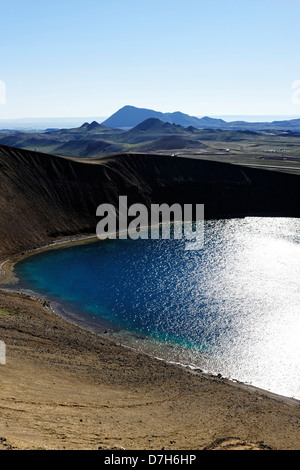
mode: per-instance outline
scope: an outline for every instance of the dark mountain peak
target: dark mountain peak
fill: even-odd
[[[189,126],[188,128],[187,126],[187,131],[195,133],[193,132],[199,132],[199,129],[193,126]]]
[[[163,128],[165,124],[169,124],[162,121],[157,118],[149,118],[147,119],[136,126],[131,130],[146,131],[152,129],[159,129]]]
[[[93,121],[92,123],[87,126],[88,131],[89,130],[92,130],[103,127],[98,123],[99,122]]]
[[[78,129],[86,131],[102,130],[106,127],[104,126],[95,121],[94,121],[91,123],[86,122]]]

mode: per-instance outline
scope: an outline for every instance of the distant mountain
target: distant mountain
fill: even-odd
[[[100,117],[85,117],[53,118],[38,118],[0,119],[0,129],[5,129],[27,131],[32,130],[36,131],[47,130],[51,130],[64,128],[68,128],[68,129],[80,126],[83,122],[87,120],[101,122],[108,117],[106,116],[102,116]]]
[[[120,136],[123,142],[132,143],[137,143],[157,139],[164,136],[176,135],[180,135],[191,134],[185,127],[178,125],[162,121],[156,118],[149,118],[144,121],[131,129],[125,132]]]
[[[186,128],[207,129],[242,130],[262,131],[279,130],[296,132],[300,132],[300,119],[293,119],[284,121],[264,122],[251,122],[239,121],[227,122],[222,119],[219,119],[207,117],[199,118],[179,112],[169,113],[164,113],[152,110],[151,109],[139,108],[127,105],[123,107],[101,124],[113,128],[130,128],[138,126],[142,122],[151,118],[160,119],[158,120],[182,126]]]
[[[93,121],[93,122],[89,124],[90,123],[86,122],[79,128],[76,130],[85,131],[89,131],[87,132],[95,131],[99,132],[104,131],[108,129],[107,126],[106,126],[95,121]]]
[[[180,112],[168,113],[164,113],[148,109],[142,108],[138,108],[131,106],[126,105],[102,123],[104,125],[114,128],[127,128],[134,127],[146,120],[150,118],[155,118],[165,122],[180,125],[184,127],[193,126],[198,127],[199,119]],[[221,120],[215,120],[218,121],[223,121]]]
[[[157,118],[148,118],[130,130],[128,133],[144,132],[153,131],[160,131],[170,129],[174,130],[173,129],[174,125],[167,122],[165,122]]]
[[[69,128],[67,128],[48,130],[44,133],[49,134],[53,134],[57,135],[60,134],[69,135],[76,134],[80,134],[84,135],[93,133],[96,134],[108,134],[106,133],[112,134],[112,133],[117,135],[118,133],[122,132],[121,130],[117,129],[110,128],[106,126],[95,121],[94,121],[90,123],[86,122],[79,127],[67,129]]]

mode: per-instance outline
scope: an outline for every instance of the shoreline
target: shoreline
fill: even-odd
[[[5,289],[5,284],[13,286],[13,283],[18,281],[13,271],[14,265],[22,260],[35,254],[54,249],[59,249],[65,246],[71,246],[100,241],[96,235],[82,236],[65,237],[55,242],[30,250],[25,251],[16,255],[0,261],[0,291],[7,292],[12,292],[18,294],[24,294],[30,297],[34,300],[43,301],[43,305],[51,310],[57,316],[73,325],[101,336],[105,334],[106,339],[110,341],[114,344],[134,351],[138,353],[147,355],[155,360],[163,361],[173,366],[185,369],[191,373],[205,376],[209,378],[217,378],[230,385],[270,397],[296,407],[300,406],[300,399],[278,394],[244,382],[230,378],[224,377],[216,372],[202,370],[201,368],[191,364],[187,364],[173,360],[169,360],[165,357],[161,357],[145,350],[136,348],[130,344],[122,341],[123,336],[117,337],[121,339],[117,342],[114,332],[108,333],[106,327],[83,320],[76,314],[63,308],[58,302],[54,302],[34,291],[30,291],[14,290],[13,287]]]
[[[96,235],[92,235],[88,236],[77,236],[65,237],[54,242],[32,249],[24,251],[8,257],[0,261],[0,285],[5,283],[7,279],[10,283],[13,279],[13,272],[12,272],[14,264],[30,256],[46,251],[60,248],[65,245],[73,245],[87,243],[92,242],[94,239],[95,242],[99,240]]]
[[[298,450],[300,443],[300,407],[298,402],[249,386],[161,360],[111,341],[105,334],[99,335],[67,320],[42,301],[28,295],[0,288],[0,337],[7,345],[7,364],[0,367],[1,392],[0,397],[0,449],[101,450],[152,450]],[[66,243],[91,241],[86,237],[56,241],[55,247]],[[26,257],[41,249],[48,249],[54,246],[48,245],[26,253]]]

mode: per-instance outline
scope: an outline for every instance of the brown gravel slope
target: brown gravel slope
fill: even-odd
[[[192,373],[182,368],[162,362],[112,343],[107,339],[68,323],[54,314],[38,301],[21,294],[0,292],[0,338],[7,343],[7,364],[0,366],[1,393],[0,398],[0,448],[95,449],[215,449],[299,449],[300,410],[299,403],[290,403],[278,398],[270,397],[265,393],[237,386],[220,379]]]

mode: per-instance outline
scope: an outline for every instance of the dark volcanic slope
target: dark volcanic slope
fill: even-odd
[[[127,195],[129,204],[136,202],[147,204],[154,203],[204,203],[206,217],[231,217],[247,215],[281,215],[300,216],[300,193],[299,176],[203,160],[145,154],[120,154],[101,160],[77,160],[7,147],[0,145],[0,258],[55,241],[58,236],[85,233],[94,234],[98,220],[96,216],[96,207],[103,202],[112,203],[117,206],[119,195]]]
[[[162,151],[163,150],[171,150],[188,149],[186,148],[193,149],[191,148],[200,149],[204,149],[208,147],[201,142],[194,139],[191,139],[185,136],[175,135],[168,136],[162,137],[147,144],[142,144],[139,149],[140,151],[151,152],[155,152],[158,148]]]
[[[71,140],[55,148],[58,155],[71,156],[76,156],[84,158],[91,157],[97,154],[108,152],[114,153],[122,150],[122,145],[118,144],[113,144],[104,140],[87,140],[81,141],[75,140]]]

